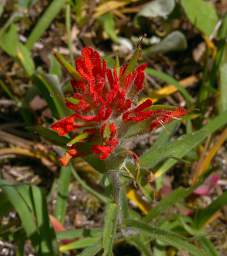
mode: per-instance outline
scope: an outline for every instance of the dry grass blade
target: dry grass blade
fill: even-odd
[[[29,140],[27,140],[25,139],[14,135],[1,130],[0,131],[0,140],[3,141],[4,141],[17,146],[20,147],[24,147],[22,148],[30,149],[33,145],[34,147],[34,143]]]
[[[136,2],[139,0],[135,0],[129,1],[131,0],[120,1],[116,1],[112,0],[114,1],[108,1],[98,6],[97,7],[95,11],[94,18],[97,18],[103,15],[108,12],[112,11],[129,4],[129,3]]]
[[[179,90],[173,85],[171,84],[169,85],[167,85],[160,89],[155,91],[152,91],[149,95],[154,103],[158,101],[159,99],[164,98],[172,94],[173,94]],[[198,79],[197,77],[193,75],[194,76],[190,76],[178,82],[182,85],[182,86],[186,88],[194,86],[198,81]]]
[[[195,184],[199,179],[208,169],[210,165],[212,160],[217,153],[220,148],[226,140],[227,138],[227,129],[225,129],[216,139],[215,143],[214,144],[207,153],[205,157],[200,160],[194,172],[192,179],[193,184]]]

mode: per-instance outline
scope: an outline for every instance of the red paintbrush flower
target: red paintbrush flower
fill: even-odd
[[[79,81],[73,80],[71,82],[74,92],[73,96],[66,99],[66,106],[75,112],[70,116],[62,119],[52,124],[51,128],[57,132],[61,136],[68,134],[73,137],[71,143],[68,143],[68,149],[66,153],[61,159],[61,164],[66,166],[70,159],[78,154],[74,144],[81,141],[79,137],[81,133],[87,135],[82,139],[89,139],[89,143],[98,139],[98,144],[91,145],[91,151],[96,154],[102,160],[108,158],[111,154],[121,142],[118,136],[118,129],[122,123],[135,122],[146,120],[150,120],[150,128],[153,129],[170,122],[172,119],[180,117],[187,113],[183,108],[177,108],[174,110],[153,110],[149,109],[152,105],[152,101],[149,99],[138,105],[136,101],[138,95],[143,88],[144,78],[144,71],[147,65],[143,64],[139,66],[133,71],[128,72],[127,65],[122,66],[118,71],[116,68],[112,69],[107,67],[105,60],[102,60],[98,52],[91,48],[87,47],[82,50],[82,54],[76,61],[76,69],[79,74],[81,79]]]

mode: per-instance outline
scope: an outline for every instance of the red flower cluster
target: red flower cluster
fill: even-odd
[[[89,141],[98,139],[98,144],[93,144],[91,151],[99,156],[100,159],[106,159],[116,148],[119,144],[118,128],[122,123],[131,122],[137,122],[145,120],[150,120],[150,128],[154,129],[169,122],[174,118],[181,117],[187,113],[183,108],[177,108],[174,110],[151,110],[152,101],[148,99],[136,106],[136,101],[138,95],[143,88],[144,76],[144,71],[147,65],[143,64],[139,66],[133,71],[128,72],[127,65],[122,66],[119,70],[116,68],[112,69],[108,68],[106,62],[100,58],[99,53],[90,47],[82,49],[82,55],[76,61],[76,69],[81,78],[79,81],[72,80],[71,82],[74,92],[73,96],[66,101],[67,107],[74,111],[72,115],[56,122],[51,126],[61,137],[69,133],[74,138],[82,132],[88,134]],[[62,164],[66,165],[70,159],[78,154],[74,144],[69,146],[67,152],[61,159]]]

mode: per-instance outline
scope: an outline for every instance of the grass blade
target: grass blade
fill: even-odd
[[[187,91],[177,80],[170,76],[160,71],[157,71],[151,68],[147,68],[146,71],[148,74],[165,82],[169,84],[170,84],[174,85],[177,89],[182,95],[184,97],[188,104],[189,105],[193,103],[193,99]]]
[[[98,237],[92,237],[84,238],[68,244],[66,245],[61,246],[60,249],[61,252],[65,252],[76,249],[81,249],[92,246],[100,239],[99,235]]]
[[[160,217],[160,214],[166,210],[174,204],[185,198],[190,194],[190,190],[189,190],[182,188],[178,188],[169,195],[161,200],[157,206],[149,211],[145,218],[144,216],[144,221],[146,221],[148,222],[152,220],[157,217]]]
[[[57,60],[65,69],[70,75],[73,79],[77,81],[77,80],[81,80],[80,74],[79,74],[76,70],[64,57],[64,56],[57,52],[55,53],[54,54],[54,55]]]
[[[38,88],[43,97],[45,98],[54,116],[54,117],[58,118],[60,117],[64,117],[69,114],[69,110],[67,109],[64,101],[64,97],[60,89],[60,87],[57,80],[56,81],[56,76],[53,75],[37,74],[33,76],[33,81],[34,83]]]
[[[57,239],[61,241],[62,240],[69,240],[77,238],[91,236],[89,237],[94,237],[98,235],[99,233],[101,236],[101,230],[97,228],[98,229],[73,229],[62,231],[57,233]]]
[[[57,15],[60,11],[66,2],[65,0],[55,0],[51,2],[51,3],[38,22],[32,31],[29,37],[28,38],[26,45],[28,49],[31,49],[36,41],[38,41],[45,31],[49,26],[53,20]]]
[[[29,236],[30,236],[36,232],[36,224],[35,224],[32,212],[32,206],[27,204],[25,198],[24,200],[23,195],[27,194],[28,196],[28,191],[27,186],[17,186],[10,184],[3,180],[0,180],[0,186],[4,193],[7,197],[10,202],[15,209],[21,219],[22,225],[28,237]]]
[[[55,215],[58,220],[62,223],[64,223],[64,219],[66,211],[68,196],[70,180],[71,180],[72,168],[70,164],[69,166],[61,168],[60,175],[58,182],[58,191],[56,204]]]
[[[199,240],[200,243],[206,253],[207,256],[219,256],[219,255],[217,251],[212,243],[209,239],[204,236],[202,237],[200,237]]]
[[[32,186],[33,187],[29,187],[29,190],[34,213],[36,220],[39,237],[40,242],[39,243],[38,255],[58,255],[56,239],[55,234],[53,230],[50,226],[48,214],[47,205],[44,195],[44,194],[38,187]]]
[[[214,214],[227,204],[227,191],[220,196],[206,208],[198,211],[198,212],[195,217],[195,226],[198,228],[202,228],[211,218]]]
[[[28,75],[28,76],[32,76],[35,70],[35,65],[33,59],[32,59],[30,50],[25,46],[22,44],[18,44],[17,51],[17,57]]]
[[[167,245],[170,245],[180,250],[184,250],[188,251],[191,255],[196,256],[200,255],[201,256],[205,256],[203,252],[193,245],[188,242],[187,242],[186,238],[183,237],[173,232],[161,229],[147,225],[147,223],[143,223],[138,221],[133,220],[129,220],[128,222],[128,226],[132,227],[142,232],[147,234],[151,237],[156,240],[160,240],[162,242]]]
[[[222,113],[218,116],[208,122],[208,124],[201,129],[191,134],[184,135],[177,140],[165,146],[160,147],[155,149],[157,150],[151,149],[147,150],[140,158],[140,163],[142,168],[153,168],[162,161],[171,158],[164,163],[156,173],[156,177],[160,176],[172,167],[178,160],[182,158],[199,145],[204,141],[206,137],[215,132],[222,127],[227,124],[227,118],[226,120],[227,111]]]
[[[99,240],[97,243],[92,245],[92,246],[85,249],[82,253],[78,254],[78,256],[93,256],[97,255],[97,254],[101,249],[101,244]]]
[[[227,71],[226,73],[227,67],[227,46],[225,42],[225,46],[223,54],[221,63],[219,68],[220,76],[220,107],[221,111],[226,111],[227,109]]]

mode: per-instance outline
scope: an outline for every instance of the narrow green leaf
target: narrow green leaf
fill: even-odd
[[[65,21],[67,37],[67,43],[70,55],[71,64],[72,63],[74,63],[73,48],[72,30],[71,17],[71,3],[69,2],[68,1],[65,7]]]
[[[33,59],[32,59],[30,50],[25,46],[23,44],[19,44],[17,48],[17,56],[22,65],[29,76],[32,76],[35,70],[35,65]]]
[[[0,47],[8,54],[13,57],[16,57],[17,51],[17,49],[20,43],[19,44],[19,39],[17,31],[17,26],[14,24],[12,24],[8,29],[8,30],[3,33],[0,38]]]
[[[55,76],[49,75],[42,73],[38,73],[33,76],[33,83],[36,85],[40,92],[47,102],[55,118],[63,117],[67,116],[69,114],[69,110],[67,109],[64,101],[64,97],[61,90],[60,91],[60,86]]]
[[[32,207],[26,203],[26,201],[23,197],[24,193],[28,195],[28,190],[26,186],[20,186],[20,187],[10,184],[3,180],[0,180],[0,187],[3,191],[12,205],[15,209],[21,219],[22,225],[28,237],[29,236],[30,236],[36,232],[36,226],[32,212]]]
[[[29,36],[27,41],[26,46],[30,49],[32,48],[35,42],[37,42],[49,26],[53,20],[58,14],[66,2],[66,0],[53,0],[48,7],[44,13],[41,17]]]
[[[162,146],[153,150],[148,150],[142,155],[140,159],[140,163],[142,168],[154,168],[157,164],[166,159],[171,158],[164,163],[156,173],[157,177],[160,176],[172,167],[178,160],[182,158],[199,145],[204,141],[206,137],[220,129],[227,124],[227,117],[226,119],[227,112],[223,112],[218,116],[208,122],[208,124],[201,129],[191,134],[184,135],[174,142],[170,143],[166,146]]]
[[[143,53],[145,57],[150,57],[154,55],[155,54],[162,54],[173,51],[182,51],[186,49],[187,49],[188,46],[186,37],[185,36],[181,31],[173,31],[164,38],[158,43],[143,50]]]
[[[55,75],[59,78],[63,77],[62,76],[62,71],[61,66],[54,56],[51,53],[49,56],[50,64],[49,73]]]
[[[201,245],[205,252],[207,256],[219,256],[219,254],[216,249],[214,245],[212,243],[207,237],[203,236],[198,238]]]
[[[219,83],[220,91],[220,107],[221,111],[226,111],[227,109],[227,71],[226,73],[227,67],[227,43],[225,43],[224,51],[223,54],[221,62],[219,69],[220,77],[220,85]]]
[[[140,45],[140,41],[133,55],[130,60],[124,73],[122,77],[121,78],[122,82],[125,76],[126,76],[135,69],[135,68],[142,53],[141,47]]]
[[[155,208],[152,208],[144,218],[144,221],[149,222],[153,220],[155,218],[160,217],[160,214],[172,206],[176,203],[185,198],[189,195],[191,191],[187,189],[182,188],[178,188],[169,195],[161,200]]]
[[[64,223],[64,219],[66,211],[68,198],[69,186],[71,178],[72,170],[72,169],[71,165],[70,165],[66,167],[62,167],[60,171],[60,176],[58,180],[58,187],[57,191],[58,191],[56,203],[55,214],[56,218],[62,223]]]
[[[227,192],[225,192],[220,196],[206,208],[204,209],[199,210],[195,217],[195,226],[198,228],[202,228],[213,215],[223,207],[227,205]]]
[[[138,221],[132,220],[127,221],[129,227],[132,227],[140,231],[149,235],[152,239],[159,240],[165,244],[170,245],[180,250],[188,251],[191,255],[196,256],[200,255],[201,256],[205,256],[205,254],[200,250],[196,247],[188,242],[187,242],[186,238],[185,238],[181,236],[176,233],[166,230],[154,227],[151,226],[146,223],[143,223]]]
[[[78,254],[78,256],[96,256],[97,254],[101,249],[101,243],[99,240],[95,245],[94,243],[91,247],[87,247],[85,250],[84,249],[82,253]]]
[[[112,13],[108,13],[104,15],[99,18],[103,25],[104,30],[109,37],[115,42],[117,43],[118,41],[117,32],[116,34],[115,25],[114,17]]]
[[[146,71],[148,74],[165,82],[169,84],[174,85],[177,89],[182,95],[185,99],[189,105],[194,101],[193,99],[187,91],[177,80],[170,76],[160,71],[157,71],[151,68],[147,68]]]
[[[70,147],[75,144],[79,142],[81,142],[85,140],[87,137],[88,139],[89,134],[87,132],[83,132],[85,133],[82,133],[78,135],[71,140],[67,143],[67,146]]]
[[[71,77],[77,81],[77,80],[81,80],[80,74],[76,71],[76,70],[64,57],[64,56],[57,52],[55,52],[54,55],[57,60],[65,69],[71,76]]]
[[[66,100],[71,103],[76,105],[79,104],[80,100],[73,97],[67,97]]]
[[[118,213],[118,208],[117,204],[113,203],[109,203],[106,207],[105,219],[102,242],[104,251],[103,256],[108,256],[112,255],[112,251],[113,245],[114,240],[117,227]]]
[[[101,235],[101,230],[97,228],[98,229],[94,228],[95,229],[72,229],[59,232],[57,232],[57,239],[60,240],[68,240],[77,238],[86,237],[98,237],[96,236]]]
[[[60,249],[61,252],[65,252],[76,249],[81,249],[92,246],[101,238],[98,236],[96,237],[83,238],[76,241],[68,244],[66,245],[61,246]]]
[[[50,226],[48,212],[47,208],[47,204],[43,193],[38,187],[32,186],[29,189],[31,200],[33,207],[34,214],[35,216],[38,229],[40,243],[39,244],[39,250],[38,254],[41,255],[58,255],[55,234],[53,230]]]

